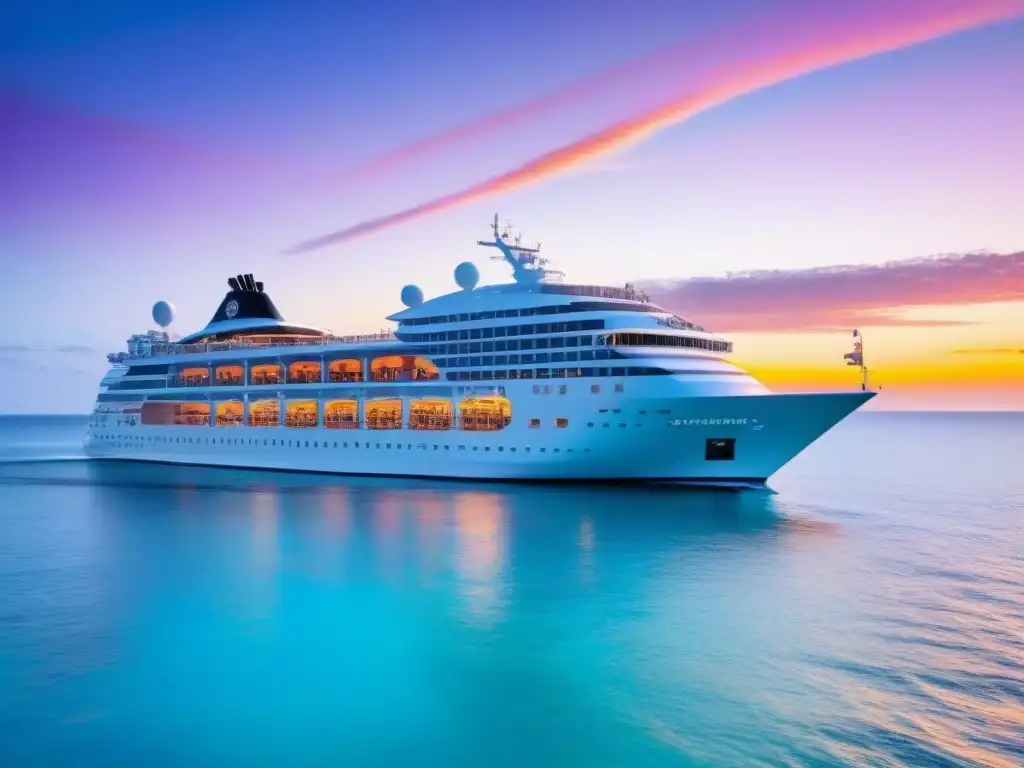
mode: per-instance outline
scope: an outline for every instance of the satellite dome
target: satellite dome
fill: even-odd
[[[415,285],[410,284],[403,287],[401,294],[401,301],[406,307],[413,308],[422,304],[424,300],[423,292],[421,288]]]
[[[479,281],[480,276],[477,267],[471,262],[463,262],[457,266],[454,272],[454,277],[455,281],[459,287],[465,290],[473,290]]]
[[[175,315],[175,307],[169,302],[161,300],[155,303],[152,309],[152,316],[154,321],[163,328],[169,326],[173,320]]]

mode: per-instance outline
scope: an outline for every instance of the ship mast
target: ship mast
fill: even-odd
[[[517,283],[531,285],[550,278],[558,279],[564,276],[563,272],[544,268],[549,260],[539,256],[541,245],[540,241],[532,247],[522,246],[522,235],[516,235],[511,244],[507,241],[512,237],[510,222],[503,231],[500,226],[499,214],[495,213],[492,223],[493,241],[477,241],[477,246],[497,248],[501,254],[492,258],[503,260],[512,267],[514,279]]]

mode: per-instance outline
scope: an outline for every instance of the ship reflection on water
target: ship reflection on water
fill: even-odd
[[[432,589],[449,598],[458,620],[482,629],[508,618],[518,592],[525,604],[608,588],[626,573],[643,582],[680,571],[659,567],[671,562],[699,563],[697,577],[720,569],[715,553],[726,540],[730,549],[816,534],[827,531],[827,524],[792,518],[772,494],[707,490],[452,483],[259,472],[211,468],[94,462],[68,466],[64,471],[90,486],[104,530],[132,529],[131,516],[157,500],[176,500],[162,527],[166,546],[181,545],[183,558],[195,557],[193,536],[204,536],[207,547],[217,547],[233,575],[264,583],[297,572],[325,586],[367,585],[386,590]]]

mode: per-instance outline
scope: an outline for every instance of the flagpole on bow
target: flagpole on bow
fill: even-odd
[[[848,365],[855,365],[860,368],[862,377],[862,391],[866,391],[868,382],[868,370],[865,364],[863,344],[863,338],[860,334],[858,329],[853,330],[854,343],[854,347],[853,351],[843,356]]]
[[[860,335],[860,343],[859,341],[861,356],[861,362],[860,367],[862,375],[862,391],[866,391],[868,382],[868,369],[865,363],[863,343],[863,337]]]

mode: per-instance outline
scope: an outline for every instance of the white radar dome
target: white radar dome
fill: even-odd
[[[454,272],[454,278],[457,285],[464,290],[471,290],[476,287],[480,277],[478,269],[472,262],[463,262],[457,266]]]
[[[421,288],[415,285],[410,284],[403,287],[401,293],[401,301],[406,307],[413,308],[422,304],[424,300],[424,295]]]
[[[169,326],[174,319],[175,315],[175,306],[169,302],[161,300],[155,303],[152,310],[152,316],[154,321],[163,328]]]

